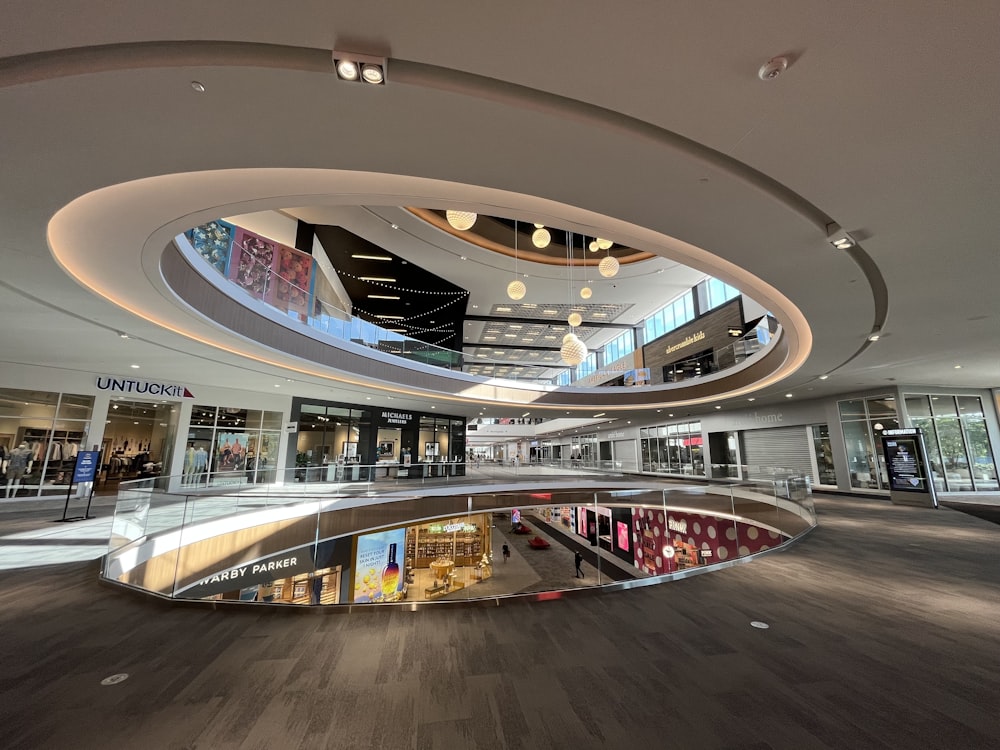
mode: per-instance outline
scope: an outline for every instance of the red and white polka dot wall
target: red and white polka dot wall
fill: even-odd
[[[674,512],[661,509],[637,508],[633,510],[633,537],[636,567],[652,575],[658,575],[701,564],[728,560],[762,551],[779,545],[788,539],[778,532],[741,522],[700,514]]]

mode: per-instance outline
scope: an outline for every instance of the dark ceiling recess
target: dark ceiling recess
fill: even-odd
[[[358,317],[390,330],[394,329],[406,336],[455,351],[461,349],[463,324],[469,292],[340,227],[317,225],[315,231],[354,306],[353,313]]]

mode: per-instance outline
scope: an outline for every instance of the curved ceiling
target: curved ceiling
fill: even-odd
[[[724,17],[695,0],[621,11],[584,0],[533,8],[531,24],[498,7],[453,15],[445,4],[387,3],[376,9],[203,6],[121,3],[101,20],[82,9],[60,8],[56,24],[49,3],[16,2],[4,11],[9,29],[0,66],[0,103],[6,113],[2,181],[5,360],[101,371],[139,355],[163,378],[191,372],[176,352],[200,359],[206,381],[225,383],[238,371],[249,389],[266,388],[284,368],[216,351],[124,313],[76,285],[56,268],[44,243],[48,220],[64,205],[95,190],[141,179],[202,173],[206,178],[183,197],[184,180],[167,181],[157,197],[172,218],[215,219],[223,207],[316,207],[337,186],[301,184],[301,170],[418,177],[462,187],[434,196],[397,193],[387,202],[385,185],[355,186],[357,205],[464,208],[502,216],[482,190],[537,197],[519,216],[593,235],[615,228],[588,226],[587,214],[622,223],[616,242],[645,250],[650,236],[677,238],[670,258],[702,248],[716,258],[714,275],[739,287],[743,267],[799,310],[814,334],[813,347],[797,372],[761,390],[757,403],[791,392],[814,395],[880,387],[892,381],[931,385],[986,386],[996,383],[998,311],[992,301],[1000,274],[990,220],[998,202],[997,102],[982,93],[1000,88],[1000,74],[987,58],[1000,41],[987,4],[952,7],[921,0],[890,10],[847,0],[730,8]],[[388,55],[388,85],[370,88],[336,81],[330,59],[334,47]],[[225,178],[246,170],[294,170],[300,187],[255,182],[239,192]],[[826,241],[828,223],[840,224],[861,242],[853,253],[834,251]],[[793,61],[785,75],[766,83],[755,77],[760,63],[781,52]],[[149,231],[148,216],[121,215],[105,233]],[[135,334],[127,356],[115,349],[114,329]],[[873,327],[883,334],[876,346],[866,344]],[[49,335],[14,335],[43,328]]]

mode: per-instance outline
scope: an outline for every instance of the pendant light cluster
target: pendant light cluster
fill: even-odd
[[[564,336],[560,352],[561,360],[570,366],[575,367],[585,360],[589,353],[586,345],[572,330]],[[572,287],[573,251],[572,234],[567,231],[568,298],[572,307]],[[567,321],[571,328],[578,328],[582,323],[582,316],[574,311],[568,316]]]

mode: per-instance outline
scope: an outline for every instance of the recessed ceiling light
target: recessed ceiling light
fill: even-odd
[[[754,402],[756,400],[755,397],[751,397],[747,399],[749,403],[750,402]]]
[[[820,380],[826,380],[830,376],[825,374],[820,376],[819,377]]]
[[[384,277],[358,276],[359,280],[365,281],[369,281],[389,283],[396,283],[397,279],[394,278]]]
[[[465,256],[460,256],[460,260],[465,261],[467,260],[467,257]]]
[[[368,297],[370,299],[396,300],[400,300],[400,296],[372,294],[369,294]]]
[[[371,63],[367,63],[362,66],[362,76],[367,83],[378,85],[384,83],[384,74],[383,69],[379,66]]]
[[[668,417],[674,417],[674,414],[669,412]]]
[[[362,254],[352,254],[351,258],[357,259],[361,259],[379,261],[392,261],[392,257],[380,255]]]
[[[371,396],[366,396],[366,400],[371,400]]]
[[[275,388],[279,388],[281,387],[280,384],[275,384],[274,386]]]
[[[140,365],[137,364],[133,364],[129,366],[133,369],[140,369]]]
[[[787,398],[792,398],[793,396],[793,394],[791,393],[786,393],[785,396]]]
[[[478,309],[479,306],[474,304],[473,306],[472,304],[472,308],[474,309]]]
[[[201,93],[205,93],[206,88],[202,82],[196,81],[191,81],[191,88],[196,92]]]
[[[601,417],[605,415],[605,412],[600,412],[602,413],[595,414],[594,417],[595,418]]]
[[[962,365],[960,364],[958,364],[954,366],[954,369],[962,369]]]
[[[871,342],[875,342],[879,340],[880,336],[878,333],[873,333],[868,336],[868,340]]]
[[[129,337],[130,336],[126,333],[124,332],[120,332],[119,331],[118,336],[123,339],[128,339]]]
[[[374,315],[373,317],[386,320],[403,320],[405,316],[393,315],[385,315],[382,314],[378,315]]]
[[[720,410],[722,409],[722,407],[721,405],[717,405],[716,404],[715,409]]]

